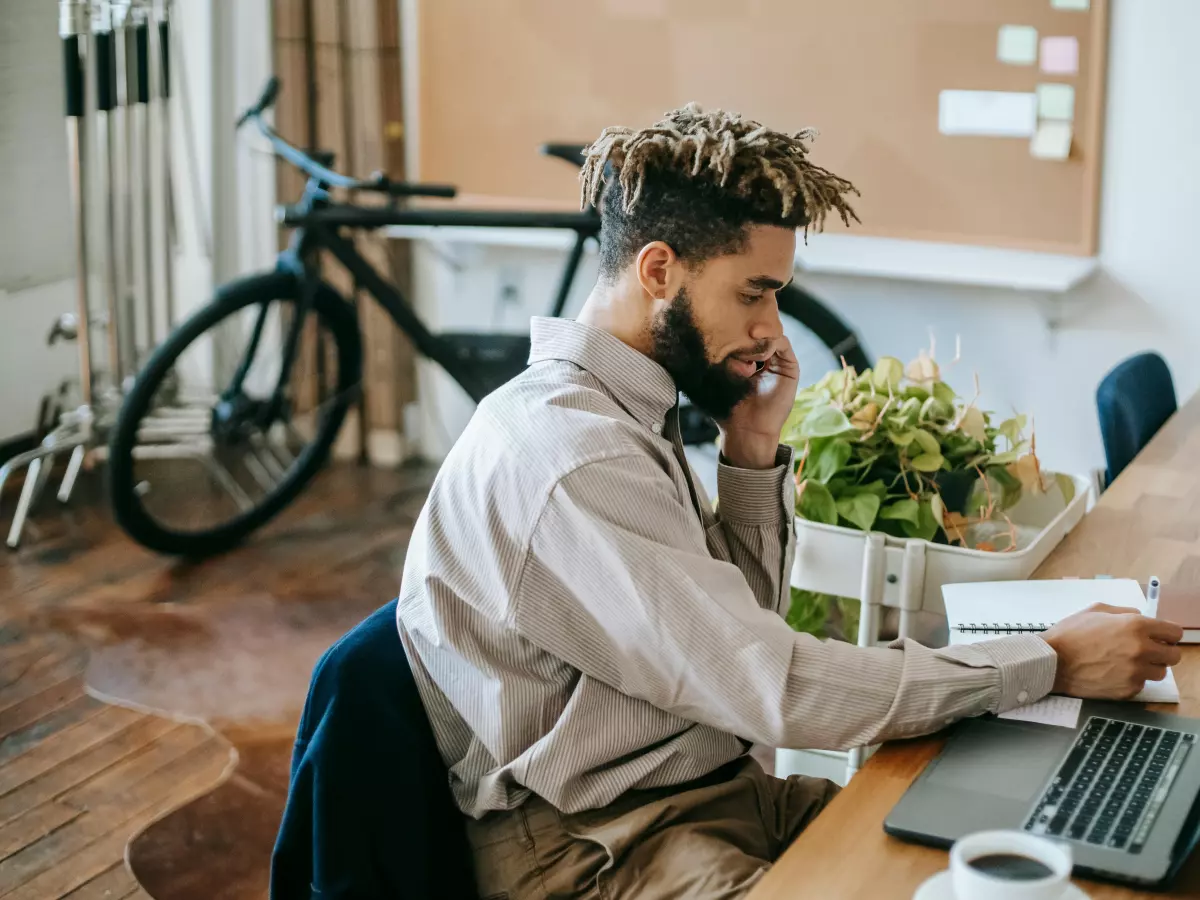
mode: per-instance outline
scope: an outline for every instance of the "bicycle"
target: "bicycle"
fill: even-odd
[[[598,240],[601,214],[593,207],[573,213],[402,207],[407,197],[454,198],[454,186],[391,181],[385,174],[361,181],[336,172],[330,154],[305,153],[278,135],[264,117],[278,96],[279,80],[272,78],[255,104],[238,119],[237,130],[252,121],[277,155],[309,176],[300,201],[280,209],[277,219],[293,231],[273,270],[248,276],[219,287],[213,300],[186,320],[154,351],[126,394],[109,446],[110,490],[116,521],[135,541],[161,553],[200,558],[230,549],[292,502],[321,468],[361,387],[362,347],[356,307],[320,277],[319,256],[326,250],[351,274],[357,286],[383,307],[419,353],[440,365],[476,403],[527,367],[529,335],[489,333],[432,333],[397,289],[359,253],[350,234],[395,225],[560,229],[576,233],[549,314],[561,316],[589,240]],[[811,295],[793,285],[778,293],[780,311],[795,321],[820,353],[825,369],[845,362],[864,369],[870,362],[852,329]],[[296,369],[302,335],[313,330],[334,384],[325,398],[302,398]],[[185,462],[194,461],[208,480],[208,491],[186,482],[183,504],[178,493],[156,491],[150,476],[187,481]],[[686,440],[696,443],[716,437],[713,424],[689,406]],[[385,195],[390,205],[373,207],[333,201],[332,189]],[[544,154],[581,166],[583,145],[547,144]],[[222,358],[220,337],[246,337],[246,346],[235,359]],[[226,383],[217,370],[233,371]]]

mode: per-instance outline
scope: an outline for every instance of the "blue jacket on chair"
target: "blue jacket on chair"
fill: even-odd
[[[270,900],[427,900],[477,900],[463,818],[450,793],[448,777],[397,632],[395,600],[351,630],[321,658],[314,670],[293,753],[289,794],[272,858]]]

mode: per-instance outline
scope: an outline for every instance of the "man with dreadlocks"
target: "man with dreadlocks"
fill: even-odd
[[[782,331],[775,296],[792,277],[797,228],[819,227],[830,210],[849,223],[854,186],[809,161],[809,132],[782,134],[736,115],[688,106],[645,130],[607,129],[589,151],[582,175],[584,201],[598,203],[603,215],[599,280],[577,321],[534,319],[530,369],[484,400],[442,468],[409,543],[398,612],[400,634],[466,822],[483,897],[729,898],[742,896],[833,795],[830,783],[806,778],[774,779],[746,754],[753,742],[782,747],[845,748],[932,731],[962,716],[1007,710],[1056,690],[1090,696],[1130,696],[1177,659],[1178,629],[1128,614],[1082,613],[1044,633],[934,651],[906,640],[886,649],[866,649],[792,632],[781,616],[789,601],[794,491],[791,452],[777,441],[798,387],[798,363]],[[722,434],[716,512],[686,463],[678,429],[679,391],[718,420]]]

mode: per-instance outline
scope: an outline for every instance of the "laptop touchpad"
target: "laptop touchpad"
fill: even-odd
[[[1048,779],[1055,765],[1076,734],[1072,731],[1032,728],[993,720],[980,727],[967,729],[958,735],[947,748],[925,782],[946,789],[985,793],[1015,801],[1032,800]]]

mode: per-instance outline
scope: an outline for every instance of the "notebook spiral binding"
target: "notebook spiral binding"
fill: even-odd
[[[959,633],[984,633],[1007,634],[1044,632],[1051,627],[1049,623],[968,623],[956,626],[952,630]]]

